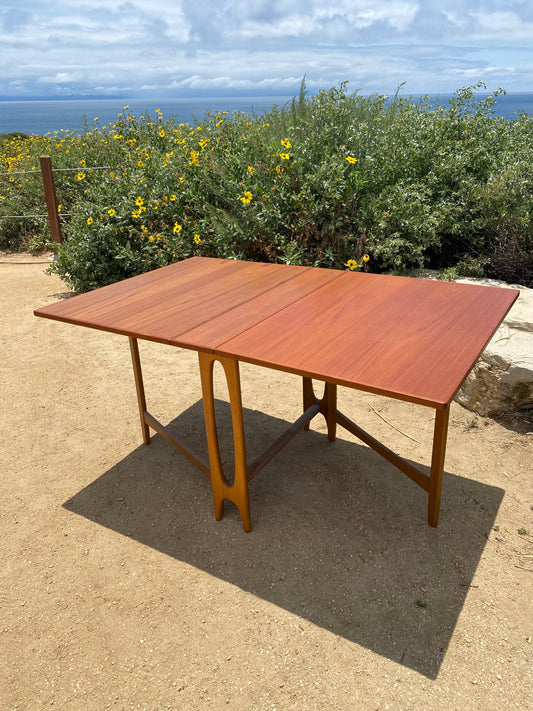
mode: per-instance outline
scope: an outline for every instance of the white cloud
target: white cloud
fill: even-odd
[[[483,39],[488,40],[495,39],[500,42],[503,38],[515,41],[527,40],[531,41],[533,37],[533,17],[529,20],[509,11],[504,12],[499,12],[480,14],[475,15],[477,26],[474,37],[477,39]]]
[[[391,92],[404,81],[409,91],[454,91],[460,81],[501,80],[508,90],[528,90],[531,86],[531,49],[533,41],[533,3],[516,0],[508,0],[504,9],[500,0],[230,0],[129,0],[119,2],[48,0],[3,0],[0,16],[0,95],[17,96],[71,91],[82,94],[109,94],[151,87],[162,92],[219,89],[250,91],[296,91],[304,73],[310,89],[327,88],[345,79],[360,90]]]

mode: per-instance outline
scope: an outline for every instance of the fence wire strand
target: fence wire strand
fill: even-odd
[[[95,166],[93,167],[81,166],[77,168],[53,168],[54,173],[57,172],[72,172],[89,171],[98,170],[119,169],[118,166]],[[12,171],[8,172],[0,172],[0,176],[5,176],[42,173],[40,169],[38,170]]]
[[[86,171],[107,170],[112,169],[117,170],[119,166],[81,166],[78,168],[53,168],[54,173],[57,172],[72,172],[77,173],[81,171],[81,170]],[[30,214],[26,215],[0,215],[0,219],[23,219],[48,218],[48,214]],[[5,176],[32,174],[42,174],[41,168],[37,170],[16,171],[4,172],[0,172],[0,177]],[[69,213],[61,213],[59,217],[73,217],[78,215]]]
[[[0,219],[21,219],[42,218],[48,218],[48,214],[28,214],[26,215],[0,215]],[[59,213],[60,217],[69,217],[78,216],[78,214],[68,213]]]

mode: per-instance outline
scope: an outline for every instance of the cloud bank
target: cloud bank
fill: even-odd
[[[533,86],[533,4],[528,0],[446,0],[442,2],[403,0],[226,0],[128,0],[121,2],[46,0],[4,0],[0,12],[0,96],[16,98],[43,96],[54,98],[73,96],[188,96],[196,94],[295,94],[304,74],[310,91],[349,82],[351,90],[389,93],[405,82],[405,90],[412,93],[451,91],[484,80],[490,89],[501,86],[510,91],[531,91]]]

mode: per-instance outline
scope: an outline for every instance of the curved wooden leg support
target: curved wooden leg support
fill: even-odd
[[[448,405],[445,409],[436,411],[430,476],[428,498],[428,523],[435,528],[438,524],[441,496],[443,473],[449,417],[450,406]]]
[[[232,359],[199,352],[199,360],[206,431],[209,455],[210,473],[214,503],[215,516],[218,521],[222,518],[224,509],[224,500],[228,499],[237,505],[245,532],[251,531],[251,523],[248,488],[248,478],[242,408],[242,402],[238,361]],[[219,361],[223,366],[228,387],[232,420],[235,460],[234,483],[230,485],[224,475],[217,432],[214,396],[213,369],[214,361]]]
[[[336,427],[337,421],[336,417],[337,397],[337,386],[331,383],[325,382],[324,387],[324,393],[322,399],[318,399],[314,392],[312,380],[303,376],[303,406],[305,411],[314,404],[319,405],[321,414],[325,417],[328,431],[328,439],[333,442],[336,438]],[[309,424],[303,429],[308,430]]]

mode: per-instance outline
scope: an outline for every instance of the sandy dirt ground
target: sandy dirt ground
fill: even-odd
[[[157,434],[149,447],[142,443],[128,343],[124,337],[36,318],[33,309],[65,297],[67,287],[38,260],[20,258],[0,263],[1,333],[2,469],[0,491],[0,709],[234,709],[238,711],[342,710],[495,710],[532,709],[533,595],[532,431],[524,415],[499,422],[474,415],[455,403],[452,407],[439,527],[433,530],[426,523],[426,494],[380,457],[342,429],[335,444],[327,441],[324,424],[317,419],[251,482],[252,533],[245,534],[234,506],[228,503],[223,521],[215,522],[209,481]],[[144,341],[140,343],[149,411],[205,457],[203,415],[196,354]],[[341,390],[338,408],[388,445],[428,471],[433,421],[432,410],[354,391]],[[299,378],[247,365],[241,367],[249,457],[262,451],[302,410]],[[231,429],[224,383],[217,374],[219,427],[228,459]]]

